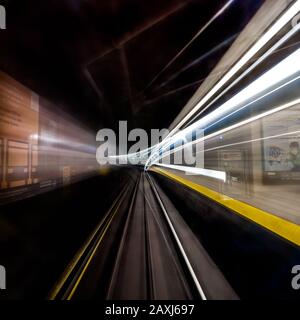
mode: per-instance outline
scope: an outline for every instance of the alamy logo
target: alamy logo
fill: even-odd
[[[6,10],[4,6],[0,5],[0,29],[6,29]]]
[[[163,148],[157,149],[155,146],[165,138],[170,132],[166,129],[151,129],[150,136],[144,129],[136,128],[127,132],[127,121],[119,121],[119,133],[115,133],[112,129],[106,128],[99,130],[96,137],[96,141],[100,142],[100,146],[97,148],[96,159],[100,165],[133,164],[131,165],[145,164],[148,158],[159,161],[165,164],[170,164],[172,159],[172,163],[176,165],[194,165],[197,167],[203,167],[204,163],[204,151],[203,137],[204,133],[202,129],[194,129],[189,135],[183,131],[179,131],[164,144]]]
[[[6,272],[5,268],[1,265],[0,266],[0,290],[5,290],[6,288]]]
[[[292,274],[296,274],[295,275],[292,280],[291,284],[293,289],[295,290],[299,290],[300,288],[300,265],[295,265],[292,269]]]

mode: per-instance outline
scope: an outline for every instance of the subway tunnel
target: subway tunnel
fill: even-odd
[[[115,0],[3,1],[0,8],[0,300],[184,301],[223,300],[299,300],[300,294],[300,0],[171,0],[161,1]]]

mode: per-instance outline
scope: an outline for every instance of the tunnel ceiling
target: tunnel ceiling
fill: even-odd
[[[238,1],[182,54],[176,61],[153,81],[156,76],[165,66],[226,1],[196,0],[185,1],[173,0],[154,0],[150,1],[132,0],[111,0],[107,1],[87,0],[54,0],[50,1],[30,0],[16,1],[2,1],[7,10],[7,30],[1,33],[0,68],[37,92],[74,115],[96,130],[101,126],[116,127],[119,120],[128,120],[132,127],[141,127],[146,129],[167,127],[172,121],[231,44],[237,34],[247,23],[263,1],[243,0]]]

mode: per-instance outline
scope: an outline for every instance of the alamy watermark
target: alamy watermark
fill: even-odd
[[[300,288],[300,265],[295,265],[292,269],[292,274],[296,275],[292,278],[292,280],[291,284],[293,289],[295,290],[299,290]]]
[[[203,167],[204,160],[203,143],[203,129],[197,129],[185,135],[184,131],[177,132],[175,136],[164,140],[168,136],[169,131],[166,129],[151,129],[150,136],[144,129],[138,128],[132,130],[128,132],[127,127],[127,121],[120,121],[118,135],[113,130],[108,128],[99,130],[96,137],[96,141],[100,143],[96,153],[97,162],[101,165],[114,164],[133,164],[131,165],[144,164],[149,158],[165,164],[186,165],[199,167]],[[163,139],[164,144],[161,149],[156,147]]]
[[[6,29],[6,10],[4,6],[0,5],[0,29]]]
[[[6,288],[6,271],[4,266],[0,265],[0,290],[5,290]]]

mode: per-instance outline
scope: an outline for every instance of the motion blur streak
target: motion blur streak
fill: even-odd
[[[159,72],[147,86],[146,89],[152,85],[159,76],[177,60],[179,56],[183,54],[186,50],[204,31],[218,18],[233,4],[235,0],[229,0],[210,20],[204,25],[188,43],[184,46],[168,64]]]
[[[189,174],[194,175],[203,175],[212,178],[220,180],[224,182],[226,181],[226,173],[224,172],[213,170],[184,166],[174,165],[170,165],[157,163],[154,165],[156,165],[185,172],[188,176]]]
[[[95,159],[95,138],[93,133],[70,116],[1,71],[0,76],[0,95],[1,99],[0,110],[0,147],[3,154],[1,165],[0,203],[18,200],[23,197],[30,196],[95,175],[98,170]]]
[[[0,263],[7,271],[6,290],[0,290],[0,299],[29,298],[60,300],[179,300],[299,299],[299,291],[293,286],[295,265],[300,261],[300,25],[296,25],[300,10],[300,0],[168,0],[58,1],[38,1],[34,7],[29,0],[23,0],[21,5],[15,0],[7,9],[11,16],[8,28],[1,33],[0,70],[0,102]],[[26,9],[26,17],[20,22],[22,9]],[[153,77],[156,85],[146,90]],[[53,26],[53,12],[59,13]],[[65,29],[66,19],[72,23]]]
[[[164,152],[162,155],[155,159],[155,163],[154,161],[153,164],[157,164],[157,160],[158,161],[171,154],[181,150],[181,149],[189,147],[189,146],[215,137],[223,134],[234,129],[241,127],[257,120],[262,119],[277,112],[287,109],[300,103],[300,99],[298,99],[288,103],[272,109],[266,112],[262,113],[258,115],[237,123],[233,125],[213,133],[202,138],[198,139],[194,141],[188,142],[174,149],[167,152]]]
[[[227,117],[231,116],[236,112],[241,110],[247,106],[248,107],[252,104],[263,98],[267,95],[276,91],[291,83],[289,82],[276,87],[269,93],[263,95],[257,98],[257,95],[274,86],[279,84],[284,80],[299,72],[299,66],[297,62],[300,60],[300,48],[271,69],[238,93],[232,98],[228,100],[221,106],[183,130],[179,133],[174,135],[166,145],[163,145],[162,150],[164,150],[177,141],[181,139],[182,135],[186,135],[193,132],[197,128],[206,129],[225,119],[225,115]],[[240,107],[242,103],[248,102],[251,98],[255,99],[244,106]],[[151,163],[151,156],[146,165],[148,167]],[[294,81],[298,79],[297,77],[290,81]]]
[[[267,58],[271,55],[286,42],[295,34],[300,30],[300,24],[298,24],[291,30],[285,35],[273,46],[265,53],[254,63],[248,68],[239,76],[233,81],[216,97],[209,103],[203,108],[202,107],[200,111],[199,109],[199,114],[201,114],[219,99],[227,92],[252,71],[261,63]],[[192,123],[198,115],[195,115],[187,124],[188,125]]]
[[[251,59],[258,52],[289,22],[290,22],[295,15],[300,11],[300,1],[298,0],[275,22],[272,26],[245,54],[224,76],[208,93],[208,94],[203,97],[197,104],[174,128],[166,138],[168,138],[168,136],[173,134],[186,122],[215,94]]]

